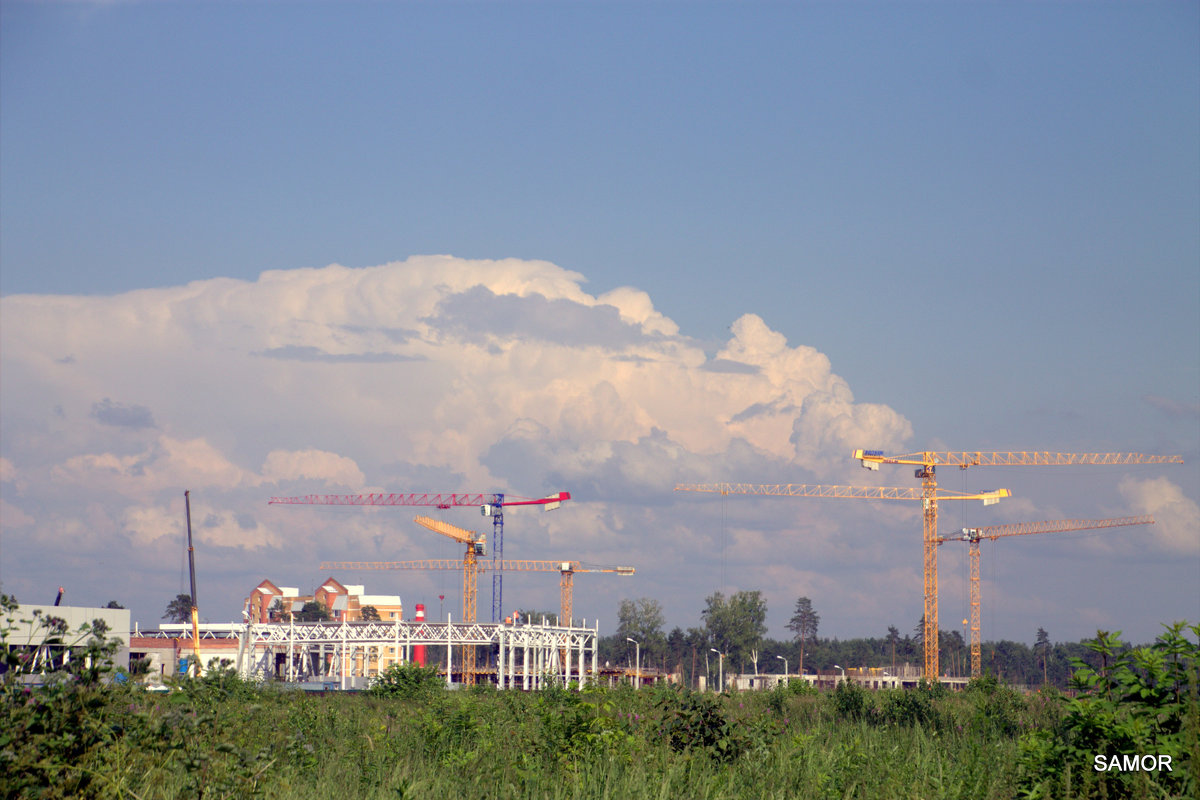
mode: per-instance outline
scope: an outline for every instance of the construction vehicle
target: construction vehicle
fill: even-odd
[[[192,626],[193,661],[192,668],[188,672],[194,672],[194,677],[199,677],[201,672],[198,612],[198,604],[196,590],[195,563],[190,510],[190,491],[185,490],[185,509],[186,517],[191,600],[190,614]]]

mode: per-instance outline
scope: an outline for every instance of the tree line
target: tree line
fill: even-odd
[[[820,617],[809,597],[798,597],[788,628],[794,636],[781,640],[766,637],[767,602],[759,590],[735,592],[728,597],[718,590],[706,598],[698,627],[665,629],[665,619],[660,602],[651,598],[624,599],[619,603],[617,632],[598,641],[598,659],[611,667],[640,663],[644,668],[679,674],[688,685],[697,686],[699,677],[706,675],[711,686],[723,661],[726,674],[780,674],[809,674],[855,668],[877,668],[898,676],[904,666],[920,667],[923,660],[923,617],[903,637],[896,625],[889,626],[884,636],[847,639],[818,637]],[[1073,657],[1092,664],[1097,657],[1084,643],[1052,643],[1045,628],[1038,628],[1032,645],[1005,640],[982,644],[982,672],[1011,685],[1068,687]],[[970,677],[970,648],[960,631],[940,631],[940,661],[944,673],[952,677]],[[282,621],[312,622],[329,620],[332,614],[318,601],[309,601],[294,615],[277,605],[271,609],[273,618]],[[169,603],[164,618],[178,623],[190,620],[191,595],[181,593]],[[530,609],[517,612],[521,620],[558,624],[558,613]],[[378,611],[370,606],[362,608],[363,619],[379,619]]]
[[[923,661],[923,619],[918,620],[909,634],[891,624],[882,636],[846,639],[819,637],[820,617],[809,597],[798,597],[788,627],[793,636],[783,640],[766,637],[767,604],[760,591],[738,591],[728,596],[718,590],[706,598],[697,627],[666,629],[661,604],[652,598],[624,599],[619,603],[617,632],[599,639],[599,660],[613,667],[631,665],[638,656],[643,668],[681,674],[683,681],[696,687],[699,677],[707,675],[711,686],[723,658],[725,674],[781,674],[785,668],[791,674],[839,671],[835,668],[877,668],[898,676],[905,666],[920,668]],[[1048,632],[1039,627],[1031,644],[1006,640],[982,643],[982,671],[1006,683],[1036,687],[1046,684],[1064,688],[1069,684],[1073,657],[1091,664],[1097,657],[1084,643],[1051,643]],[[970,677],[970,647],[960,631],[940,631],[940,662],[945,676]]]

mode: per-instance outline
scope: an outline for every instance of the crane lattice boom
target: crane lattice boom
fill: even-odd
[[[313,494],[296,497],[272,497],[268,504],[365,506],[425,506],[446,509],[452,507],[497,504],[497,497],[503,498],[501,504],[505,506],[536,505],[556,506],[571,497],[569,492],[560,492],[545,498],[537,499],[524,498],[512,500],[510,495],[490,493],[368,493],[352,495],[325,495]]]
[[[970,644],[972,677],[979,677],[981,673],[981,613],[980,542],[984,539],[991,541],[1004,537],[1110,528],[1124,526],[1155,524],[1152,516],[1127,517],[1092,520],[1066,520],[1020,523],[962,529],[961,535],[936,539],[938,544],[950,541],[965,541],[969,543],[970,594]]]
[[[609,572],[632,576],[636,570],[632,567],[585,567],[578,561],[519,560],[502,560],[495,566],[489,562],[478,563],[477,570],[483,572],[499,569],[506,571],[560,572]],[[323,561],[320,566],[320,570],[457,570],[462,568],[462,562],[450,559],[426,559],[422,560],[392,561]]]
[[[1154,516],[1147,515],[1116,518],[1087,520],[1081,519],[1021,523],[973,528],[964,528],[960,535],[938,538],[938,542],[959,541],[977,542],[983,540],[993,541],[1002,537],[1107,528],[1125,526],[1154,524]]]
[[[711,484],[677,484],[674,491],[685,491],[730,494],[838,498],[849,499],[920,500],[925,498],[920,488],[846,486],[841,485],[785,484],[715,483]],[[955,500],[990,500],[1010,497],[1011,493],[1006,488],[975,493],[957,492],[953,490],[940,490],[938,499]]]
[[[1183,464],[1182,457],[1177,455],[1164,456],[1135,453],[1070,453],[1043,451],[927,451],[901,455],[886,456],[880,451],[856,450],[853,457],[860,460],[891,464],[906,464],[928,466],[957,466],[964,468],[975,466],[1027,466],[1173,464]]]
[[[453,539],[461,543],[472,544],[482,539],[475,531],[470,531],[453,525],[444,521],[424,516],[417,516],[414,521],[432,531]]]

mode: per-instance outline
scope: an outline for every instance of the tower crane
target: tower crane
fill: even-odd
[[[414,521],[432,531],[446,536],[466,545],[464,557],[461,567],[463,575],[462,623],[470,625],[476,621],[478,556],[486,554],[483,537],[475,533],[442,521],[423,516],[417,516]],[[461,652],[462,675],[464,683],[473,684],[475,671],[475,647],[471,645],[462,645]]]
[[[560,572],[560,601],[561,605],[560,624],[569,625],[572,618],[573,602],[573,576],[578,573],[613,573],[623,576],[632,576],[636,570],[630,566],[602,567],[585,567],[578,561],[513,560],[501,560],[496,567],[487,562],[476,564],[476,569],[481,572],[495,569],[512,572]],[[457,570],[465,568],[465,564],[448,559],[427,559],[425,560],[358,562],[335,561],[321,562],[321,571],[328,570]]]
[[[734,494],[852,499],[899,500],[923,500],[927,516],[931,503],[935,508],[937,500],[981,500],[985,506],[998,503],[1001,499],[1011,497],[1009,489],[997,489],[974,493],[960,492],[933,487],[914,488],[846,486],[842,485],[717,483],[713,484],[680,484],[675,487],[677,491],[715,492],[723,495]],[[926,637],[926,668],[928,670],[928,641]],[[936,644],[934,650],[934,665],[936,670]],[[926,675],[938,675],[936,671],[932,673],[926,671]],[[928,637],[928,621],[924,629]],[[934,612],[936,620],[936,603]]]
[[[478,506],[483,516],[491,516],[493,525],[492,564],[503,559],[503,509],[509,506],[540,505],[547,511],[555,509],[571,497],[569,492],[562,491],[540,499],[520,498],[513,499],[504,493],[368,493],[353,495],[321,495],[313,494],[297,497],[272,497],[268,504],[303,505],[389,506],[423,506],[444,509],[460,506]],[[502,611],[502,570],[495,570],[493,576],[492,622],[499,621]]]
[[[981,673],[981,655],[980,610],[981,598],[980,575],[980,540],[992,541],[1004,537],[1108,528],[1126,526],[1155,524],[1152,516],[1127,517],[1092,520],[1065,520],[1021,523],[962,529],[961,534],[948,537],[938,537],[936,541],[938,545],[950,541],[964,541],[969,543],[970,599],[970,631],[971,677],[979,677]]]
[[[881,464],[899,464],[915,466],[914,476],[921,480],[921,498],[923,502],[924,588],[924,675],[931,680],[939,676],[939,645],[937,567],[937,520],[939,495],[936,474],[937,466],[949,465],[965,469],[975,466],[1050,466],[1162,464],[1183,463],[1181,455],[1161,456],[1136,453],[1071,453],[1036,451],[954,451],[950,452],[924,451],[887,457],[882,450],[856,449],[852,455],[865,468],[877,471]]]

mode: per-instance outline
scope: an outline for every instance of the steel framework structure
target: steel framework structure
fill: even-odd
[[[598,627],[570,627],[535,624],[437,623],[396,621],[240,624],[232,626],[228,632],[210,637],[238,640],[237,672],[249,680],[276,677],[276,666],[282,659],[286,668],[280,677],[290,681],[319,679],[345,689],[365,684],[369,678],[371,661],[382,661],[388,647],[396,663],[409,663],[414,645],[446,645],[446,661],[443,667],[448,685],[452,685],[456,666],[452,659],[455,648],[498,647],[496,679],[499,688],[537,689],[551,681],[565,687],[575,680],[579,686],[596,681]],[[460,676],[465,679],[468,675],[459,664]],[[162,637],[177,635],[163,631]]]

